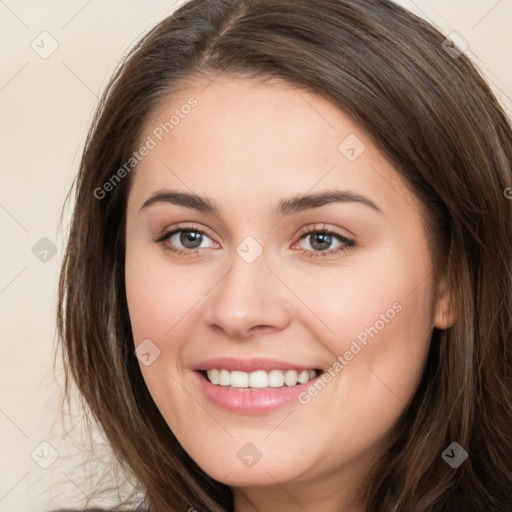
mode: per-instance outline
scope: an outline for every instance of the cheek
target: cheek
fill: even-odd
[[[146,338],[150,338],[160,345],[171,330],[180,324],[184,318],[191,314],[195,307],[207,294],[211,278],[199,269],[195,271],[169,264],[164,255],[159,254],[155,251],[139,250],[134,245],[133,249],[127,246],[127,251],[125,276],[127,301],[135,344]]]
[[[368,330],[375,326],[378,331],[389,331],[392,324],[397,333],[414,325],[421,331],[429,328],[432,314],[431,299],[432,291],[428,282],[421,283],[425,277],[427,270],[414,263],[414,257],[401,261],[397,258],[388,257],[396,263],[389,266],[383,257],[378,262],[367,260],[338,268],[314,270],[308,273],[297,270],[281,269],[282,280],[293,284],[293,291],[302,304],[297,301],[297,310],[301,312],[301,321],[307,323],[309,329],[314,331],[320,339],[331,346],[334,353],[339,354],[341,350],[348,350],[347,341],[358,338],[363,342],[369,336]]]
[[[190,404],[186,402],[188,396],[176,379],[177,375],[176,370],[180,365],[180,354],[183,350],[197,321],[197,306],[206,295],[210,279],[199,272],[193,272],[170,265],[164,256],[133,243],[127,246],[125,269],[126,294],[134,345],[137,346],[147,339],[151,340],[150,348],[151,358],[150,364],[146,365],[140,358],[140,369],[149,392],[166,421],[176,427],[183,418],[175,411],[190,411]],[[192,411],[198,416],[201,411]]]
[[[357,402],[366,404],[360,412],[364,418],[370,406],[375,411],[388,409],[391,415],[398,413],[410,398],[421,376],[427,353],[432,328],[433,308],[432,303],[433,291],[431,281],[425,278],[429,270],[427,266],[416,264],[422,259],[415,254],[398,252],[356,265],[350,268],[335,269],[331,272],[317,273],[306,278],[295,279],[296,286],[294,290],[308,308],[300,319],[331,354],[331,372],[339,394],[340,403],[351,403],[351,407],[358,407]],[[287,278],[293,280],[290,273]]]

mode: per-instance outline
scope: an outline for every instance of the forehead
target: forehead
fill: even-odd
[[[238,198],[243,206],[256,205],[280,198],[287,193],[302,193],[317,188],[340,187],[365,190],[366,195],[384,196],[384,200],[395,202],[397,193],[409,195],[398,175],[373,145],[363,130],[347,115],[326,99],[284,82],[263,83],[226,77],[221,75],[212,81],[192,80],[187,87],[172,95],[153,114],[142,131],[141,141],[151,139],[155,145],[140,162],[133,177],[132,191],[139,203],[149,194],[160,188],[171,187],[203,195],[214,196],[234,202]]]

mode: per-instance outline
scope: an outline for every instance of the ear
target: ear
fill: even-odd
[[[454,296],[449,288],[445,276],[444,276],[439,280],[438,290],[434,313],[434,326],[437,328],[442,330],[451,327],[455,322],[456,317]]]

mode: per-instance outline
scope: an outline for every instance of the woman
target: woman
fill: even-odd
[[[144,488],[149,510],[245,511],[324,510],[418,512],[512,511],[511,361],[512,307],[511,173],[512,131],[503,110],[468,58],[432,26],[387,0],[193,0],[185,4],[146,35],[116,72],[103,97],[87,141],[76,185],[76,204],[60,282],[59,325],[67,369],[118,456]]]

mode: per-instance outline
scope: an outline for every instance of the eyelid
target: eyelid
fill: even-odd
[[[352,235],[343,234],[333,227],[329,227],[326,223],[322,224],[318,224],[310,225],[306,227],[301,229],[296,236],[301,239],[306,235],[311,234],[322,233],[326,233],[338,236],[342,239],[348,241],[355,242],[354,236]]]
[[[215,237],[209,232],[208,228],[203,227],[199,227],[196,225],[184,223],[180,223],[170,228],[164,228],[154,241],[157,242],[163,242],[169,238],[169,237],[177,232],[184,231],[191,231],[201,233],[207,236],[215,243],[220,245],[215,239]],[[193,249],[189,250],[192,251]]]

